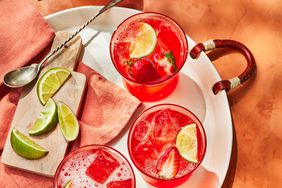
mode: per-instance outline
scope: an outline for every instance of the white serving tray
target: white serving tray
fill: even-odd
[[[162,103],[174,103],[186,107],[196,114],[203,123],[207,136],[207,150],[205,158],[202,164],[185,184],[179,187],[191,187],[199,188],[220,187],[224,181],[228,168],[231,156],[233,135],[232,130],[232,121],[228,102],[226,92],[222,90],[219,94],[214,95],[211,88],[215,82],[221,80],[219,75],[206,55],[203,52],[197,60],[192,60],[189,56],[180,73],[180,81],[174,93],[164,100],[153,103],[144,103],[146,108],[155,104]],[[121,77],[114,67],[111,61],[109,49],[109,44],[112,34],[115,29],[123,20],[132,15],[141,12],[133,9],[121,8],[115,7],[105,13],[92,23],[84,30],[79,34],[82,38],[85,49],[83,56],[83,62],[101,74],[109,80],[124,88]],[[96,13],[102,7],[98,6],[89,6],[65,10],[45,17],[46,20],[55,31],[74,31]],[[130,161],[127,148],[127,139],[128,129],[123,134],[112,143],[110,145],[122,152]],[[132,163],[136,177],[137,188],[144,188],[148,186]],[[189,50],[196,44],[188,35]]]

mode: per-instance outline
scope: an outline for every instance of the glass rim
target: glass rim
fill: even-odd
[[[161,13],[148,11],[149,12],[141,12],[130,16],[121,22],[115,29],[111,37],[110,42],[109,48],[111,60],[115,68],[122,77],[128,81],[133,83],[136,84],[143,85],[147,85],[152,86],[161,84],[166,82],[167,81],[168,81],[177,75],[180,71],[184,65],[187,59],[188,53],[188,41],[186,35],[184,31],[175,20]],[[179,31],[181,36],[180,35],[180,39],[184,44],[184,52],[183,61],[179,67],[176,72],[175,72],[170,76],[162,80],[161,80],[154,82],[146,82],[138,81],[131,79],[119,70],[117,66],[113,57],[113,52],[112,48],[113,42],[113,38],[114,38],[117,31],[122,27],[125,22],[134,17],[136,17],[140,15],[147,15],[145,14],[150,14],[164,17],[166,19],[172,22]]]
[[[124,162],[128,165],[132,175],[133,183],[133,187],[136,188],[136,179],[134,171],[132,167],[132,166],[129,161],[121,152],[114,148],[109,146],[98,144],[89,144],[91,145],[86,145],[78,148],[66,155],[62,161],[60,163],[56,170],[56,172],[53,179],[53,187],[57,187],[57,185],[58,177],[64,164],[69,160],[75,155],[81,152],[89,149],[100,148],[107,149],[114,152],[116,154],[120,157],[121,157]]]
[[[205,130],[201,122],[197,116],[192,112],[186,108],[182,106],[176,104],[168,103],[161,103],[163,104],[158,104],[150,107],[141,113],[134,121],[129,131],[128,136],[127,142],[128,152],[131,160],[137,169],[143,174],[149,177],[158,181],[167,182],[181,179],[190,175],[200,166],[205,157],[207,146],[207,139]],[[200,162],[198,162],[197,166],[193,170],[186,174],[180,177],[168,179],[163,179],[156,177],[153,176],[144,172],[144,170],[140,168],[132,154],[130,145],[130,141],[132,136],[132,133],[137,123],[142,117],[146,112],[155,108],[159,107],[162,106],[171,106],[183,109],[184,110],[189,113],[198,121],[197,126],[201,128],[203,135],[202,134],[204,146],[202,158]]]

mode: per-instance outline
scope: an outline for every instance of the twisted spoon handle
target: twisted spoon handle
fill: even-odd
[[[39,66],[39,70],[41,66],[45,62],[57,52],[61,49],[71,40],[87,26],[101,14],[107,10],[111,8],[122,1],[124,0],[112,0],[99,11],[99,12],[86,22],[74,33],[66,40],[54,50],[47,55],[40,63]]]

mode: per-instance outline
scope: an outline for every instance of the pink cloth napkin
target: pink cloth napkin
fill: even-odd
[[[44,20],[37,10],[29,3],[25,0],[21,1],[15,0],[1,0],[0,3],[0,59],[0,83],[4,82],[3,81],[3,75],[7,72],[21,66],[25,65],[31,61],[35,57],[45,48],[46,48],[55,35],[53,31]]]
[[[77,71],[83,73],[87,78],[88,86],[86,94],[83,103],[82,109],[79,116],[80,122],[80,130],[81,138],[75,143],[81,146],[91,144],[93,143],[98,144],[105,144],[109,142],[119,134],[126,125],[134,113],[141,103],[140,101],[129,93],[115,85],[115,84],[107,80],[102,76],[81,62],[78,66]]]
[[[37,10],[27,1],[9,0],[0,0],[0,78],[0,137],[1,137],[0,144],[0,151],[2,152],[8,131],[21,93],[21,89],[8,89],[3,83],[3,77],[5,73],[18,67],[37,62],[46,54],[55,35],[53,31],[44,20]],[[46,178],[36,175],[11,168],[0,163],[0,188],[33,187],[49,187],[53,184],[51,178]]]
[[[0,149],[2,149],[5,141],[7,131],[11,122],[20,93],[20,89],[12,90],[3,85],[3,78],[5,73],[18,67],[37,62],[46,54],[55,35],[53,31],[38,12],[28,1],[8,0],[0,0],[0,72],[0,114],[0,135],[2,139],[0,141]]]
[[[10,125],[21,93],[21,89],[9,89],[3,83],[3,77],[5,73],[18,67],[37,62],[47,53],[54,37],[54,33],[35,8],[26,1],[10,0],[0,0],[0,94],[0,138],[0,152],[2,153],[3,148]],[[96,143],[99,144],[106,144],[118,135],[124,128],[139,105],[140,101],[127,92],[107,80],[90,68],[82,63],[79,63],[77,71],[86,75],[87,79],[87,87],[79,116],[80,128],[80,136],[78,140],[74,142],[72,149],[76,148],[83,145]],[[20,170],[5,166],[0,161],[0,188],[4,187],[11,188],[22,187],[26,188],[51,187],[53,179],[44,177]]]

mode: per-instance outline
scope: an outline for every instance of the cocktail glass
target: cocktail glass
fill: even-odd
[[[206,137],[204,129],[198,118],[191,112],[185,108],[174,104],[161,104],[152,107],[143,112],[136,120],[129,131],[128,140],[128,147],[130,158],[141,174],[146,182],[154,187],[169,188],[175,187],[180,185],[187,181],[194,171],[196,170],[203,160],[206,152]],[[158,173],[158,167],[159,161],[166,152],[172,148],[175,148],[175,142],[177,135],[182,128],[187,125],[196,124],[197,144],[197,150],[198,162],[190,162],[181,157],[177,165],[178,170],[175,176],[168,179],[159,175]]]
[[[115,187],[128,188],[136,188],[135,176],[131,166],[127,159],[118,151],[108,146],[100,145],[89,145],[80,148],[72,152],[66,156],[57,169],[54,180],[54,188],[64,188],[70,181],[73,187],[85,187],[102,188],[100,187],[109,188]]]
[[[188,52],[188,43],[185,34],[179,25],[172,19],[164,15],[157,13],[148,12],[146,13],[139,13],[128,18],[119,25],[112,36],[110,44],[110,52],[113,63],[118,72],[122,75],[124,84],[131,93],[142,101],[156,101],[164,98],[173,92],[177,85],[178,81],[178,74],[186,60]],[[130,46],[130,41],[134,40],[126,30],[131,28],[137,22],[144,22],[150,24],[156,32],[157,38],[156,46],[152,53],[142,58],[155,62],[157,55],[163,55],[170,52],[173,53],[177,69],[173,72],[163,76],[158,79],[151,81],[141,81],[132,78],[126,70],[124,63],[130,61],[128,53]]]

